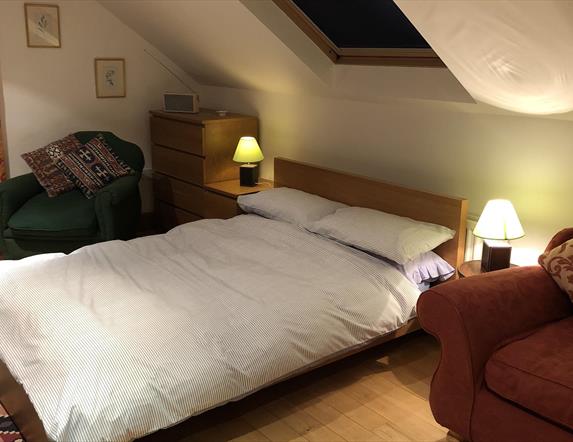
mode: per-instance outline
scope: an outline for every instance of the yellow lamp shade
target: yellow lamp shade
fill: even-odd
[[[488,201],[473,231],[474,235],[484,239],[499,240],[510,240],[520,238],[525,235],[517,214],[512,204],[509,200],[501,199],[495,199]]]
[[[264,158],[263,154],[255,138],[250,136],[245,136],[240,138],[233,159],[233,161],[241,163],[253,163],[262,161]]]

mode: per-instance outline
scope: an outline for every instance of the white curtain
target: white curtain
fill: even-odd
[[[535,114],[553,114],[573,111],[573,0],[394,0],[397,4],[474,99],[502,108],[519,112]]]

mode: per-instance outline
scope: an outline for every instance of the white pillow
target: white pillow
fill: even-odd
[[[248,213],[254,213],[267,218],[289,222],[300,226],[305,227],[327,215],[334,213],[337,209],[348,207],[341,203],[332,201],[322,197],[291,188],[281,187],[259,192],[254,194],[239,196],[238,203],[242,210]]]
[[[340,209],[307,227],[311,231],[343,243],[390,259],[400,264],[404,264],[420,255],[433,249],[455,236],[455,232],[449,228],[433,224],[416,221],[412,219],[370,209],[357,207],[348,207]]]
[[[455,272],[455,268],[437,254],[431,251],[419,255],[419,256],[403,265],[399,264],[396,265],[399,270],[411,281],[415,284],[418,285],[425,283],[431,283],[437,281],[444,281],[453,276]]]

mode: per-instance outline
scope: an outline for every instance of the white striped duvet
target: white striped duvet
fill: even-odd
[[[238,398],[340,350],[354,346],[399,327],[412,316],[419,291],[393,267],[367,255],[284,223],[246,214],[229,220],[206,220],[180,226],[166,234],[129,241],[114,241],[86,247],[68,256],[53,254],[0,263],[0,355],[16,378],[23,383],[52,441],[126,441],[174,424],[190,416]]]

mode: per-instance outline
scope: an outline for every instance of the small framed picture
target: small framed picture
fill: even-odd
[[[59,9],[59,5],[28,3],[24,3],[25,15],[25,19],[27,38],[27,46],[33,48],[61,48],[61,43],[60,28]]]
[[[111,98],[126,97],[126,80],[125,59],[121,58],[95,58],[95,72],[96,94],[96,98]]]

